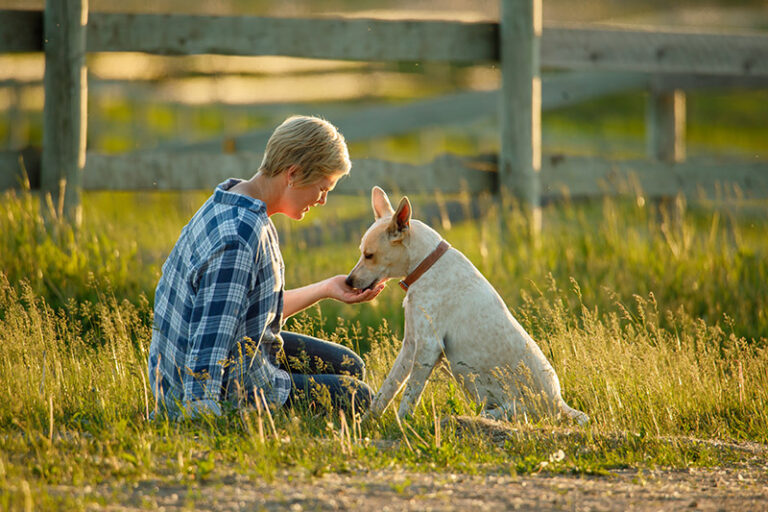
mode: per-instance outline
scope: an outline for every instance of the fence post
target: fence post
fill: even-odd
[[[686,119],[686,99],[685,92],[681,90],[659,91],[652,88],[649,94],[646,125],[647,135],[648,156],[652,159],[671,163],[684,161],[686,154],[685,141]]]
[[[87,81],[85,61],[88,0],[48,0],[45,5],[43,23],[45,60],[44,87],[43,143],[41,169],[41,189],[43,200],[49,193],[57,216],[65,217],[77,226],[82,221],[81,192],[82,173],[85,165],[85,153],[87,122]],[[43,202],[43,212],[49,210]]]
[[[539,231],[541,223],[540,200],[541,187],[539,171],[541,167],[541,90],[540,67],[540,42],[542,30],[542,0],[501,0],[500,42],[501,89],[499,110],[501,139],[499,165],[499,184],[501,194],[510,193],[532,209],[533,231]]]

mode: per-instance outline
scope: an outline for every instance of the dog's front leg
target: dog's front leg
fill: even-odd
[[[419,337],[416,341],[416,350],[413,365],[410,376],[405,388],[398,412],[398,415],[401,419],[407,417],[418,403],[427,382],[431,374],[441,357],[444,346],[441,340],[438,339],[434,333],[430,332],[429,335]]]
[[[389,373],[373,400],[368,414],[375,418],[380,416],[386,409],[402,386],[403,382],[408,378],[413,364],[414,351],[415,345],[412,339],[408,334],[408,326],[406,325],[404,338],[402,347]]]

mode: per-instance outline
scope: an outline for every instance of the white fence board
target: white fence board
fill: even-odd
[[[374,185],[379,185],[388,190],[397,190],[409,193],[432,193],[437,190],[447,194],[458,193],[464,191],[474,194],[496,190],[497,173],[489,171],[487,162],[450,155],[442,155],[429,163],[418,165],[371,159],[357,160],[353,162],[353,168],[349,177],[339,182],[337,188],[338,193],[353,194],[368,194]]]
[[[724,189],[737,187],[746,197],[759,198],[768,198],[768,163],[736,161],[730,162],[715,162],[711,160],[694,159],[683,162],[673,163],[656,162],[648,160],[607,160],[585,157],[546,157],[541,165],[542,197],[555,197],[565,195],[594,197],[607,194],[640,192],[647,197],[673,196],[679,192],[694,197],[702,193],[711,198]]]
[[[453,21],[400,20],[394,21],[363,19],[324,18],[305,19],[297,18],[221,17],[184,15],[130,14],[92,13],[88,33],[88,51],[136,51],[168,55],[192,54],[275,55],[346,60],[363,60],[410,61],[427,60],[469,62],[497,60],[496,49],[497,23],[465,23]]]
[[[261,155],[253,153],[218,155],[207,153],[185,153],[175,154],[149,153],[133,155],[104,155],[96,153],[88,153],[83,178],[83,188],[87,190],[188,190],[211,189],[229,177],[250,178],[256,171],[261,160]],[[374,184],[411,192],[441,190],[448,192],[492,190],[495,182],[495,173],[482,170],[482,164],[473,170],[472,161],[451,155],[445,155],[428,164],[416,165],[369,159],[354,160],[352,172],[337,185],[337,191],[349,194],[368,192]]]
[[[719,161],[697,159],[678,163],[664,163],[645,160],[609,160],[548,154],[544,156],[540,173],[543,198],[550,199],[564,196],[583,197],[597,197],[608,194],[641,192],[645,197],[669,196],[679,192],[695,196],[702,193],[713,199],[719,191],[739,189],[745,197],[768,198],[768,162]],[[201,153],[122,155],[106,155],[88,152],[83,178],[83,189],[90,190],[209,190],[229,177],[249,178],[261,160],[261,155],[252,153],[228,155]],[[368,159],[354,160],[351,175],[339,182],[336,192],[346,194],[368,193],[374,184],[409,193],[439,190],[445,193],[464,191],[475,193],[495,190],[497,182],[496,164],[493,158],[480,159],[444,155],[427,164],[417,165]],[[0,168],[14,170],[0,174],[0,189],[18,188],[23,175],[19,169],[19,152],[0,152]],[[39,180],[39,152],[25,151],[24,158],[33,190]]]
[[[686,91],[714,89],[734,90],[745,89],[768,89],[768,75],[758,76],[724,75],[682,74],[658,74],[660,75],[648,76],[651,88],[658,91],[680,89]]]
[[[753,76],[768,76],[768,35],[762,34],[739,35],[711,33],[662,32],[655,30],[608,28],[595,28],[583,26],[549,26],[544,29],[541,48],[541,65],[570,69],[604,69],[659,73],[681,73],[726,74]]]
[[[497,91],[474,91],[446,95],[400,105],[383,105],[361,108],[349,114],[338,115],[333,113],[339,109],[320,111],[315,107],[306,107],[298,112],[324,117],[337,126],[348,142],[354,142],[409,132],[428,127],[460,122],[465,123],[494,112],[497,104]],[[234,147],[236,151],[262,151],[274,128],[257,130],[232,137],[218,137],[203,142],[191,143],[176,142],[163,144],[153,151],[210,151],[217,152]]]
[[[498,62],[498,23],[466,23],[451,21],[346,19],[338,18],[299,19],[242,17],[211,17],[184,15],[117,14],[93,13],[89,28],[89,51],[140,51],[167,55],[208,53],[242,55],[278,55],[350,60],[428,60],[466,62]],[[541,65],[571,69],[608,69],[659,73],[674,72],[759,76],[768,75],[768,36],[761,34],[740,35],[712,33],[657,32],[637,29],[599,28],[582,25],[544,27],[541,51]]]
[[[261,155],[246,153],[219,155],[204,153],[186,153],[182,154],[146,153],[131,155],[106,155],[88,152],[83,177],[83,188],[87,190],[187,190],[210,189],[229,177],[249,177],[256,172],[261,161]]]
[[[592,72],[576,72],[546,74],[542,76],[542,110],[552,110],[606,95],[634,89],[644,89],[648,87],[649,81],[648,75],[639,73],[620,73],[596,71]]]
[[[497,62],[499,58],[498,38],[499,24],[494,22],[465,23],[454,21],[348,19],[339,18],[295,19],[284,18],[228,17],[164,14],[128,14],[91,12],[88,29],[88,51],[134,51],[170,55],[198,54],[203,53],[239,55],[277,55],[352,60],[429,60],[465,62]],[[594,69],[656,73],[695,73],[715,75],[768,76],[768,35],[762,33],[736,34],[647,30],[597,27],[593,25],[548,25],[544,27],[541,45],[541,66],[571,69]],[[0,32],[0,51],[40,51],[42,47],[42,13],[38,11],[18,11],[0,10],[0,26],[15,28]]]
[[[348,142],[353,142],[406,133],[430,127],[452,124],[464,124],[480,118],[497,115],[499,106],[499,90],[485,91],[468,91],[444,95],[399,105],[388,105],[367,107],[345,115],[333,115],[334,110],[318,111],[316,107],[309,108],[295,107],[300,111],[326,118],[339,128]],[[567,72],[543,77],[542,110],[559,108],[603,95],[631,89],[640,89],[648,86],[650,80],[645,74],[597,72]],[[202,142],[167,142],[151,151],[201,151],[220,152],[234,148],[238,151],[262,151],[273,129],[257,130],[232,137],[218,137]]]

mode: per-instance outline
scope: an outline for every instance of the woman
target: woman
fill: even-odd
[[[343,274],[297,289],[284,290],[284,268],[276,231],[269,217],[279,212],[299,221],[311,207],[325,204],[327,196],[341,177],[349,173],[350,163],[345,139],[332,124],[314,117],[294,116],[283,122],[269,138],[260,170],[248,181],[230,179],[219,186],[182,231],[164,266],[156,291],[153,331],[148,364],[150,381],[158,406],[174,417],[209,411],[220,415],[223,402],[237,404],[265,399],[272,406],[293,405],[329,392],[332,401],[342,406],[354,397],[357,407],[367,407],[372,391],[362,382],[365,368],[359,356],[343,346],[302,335],[280,332],[284,319],[303,310],[322,299],[331,298],[350,304],[374,299],[384,286],[362,292],[346,286]]]

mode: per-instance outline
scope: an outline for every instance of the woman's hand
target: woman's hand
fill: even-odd
[[[347,285],[346,280],[347,276],[342,274],[330,278],[325,281],[327,296],[345,303],[351,304],[369,301],[377,297],[384,288],[384,283],[380,283],[374,288],[366,290],[358,290]]]
[[[373,300],[383,289],[385,284],[381,283],[372,289],[361,291],[348,286],[345,282],[347,275],[338,275],[297,289],[285,290],[283,316],[287,318],[305,309],[319,301],[328,298],[335,299],[348,304],[363,302]]]

